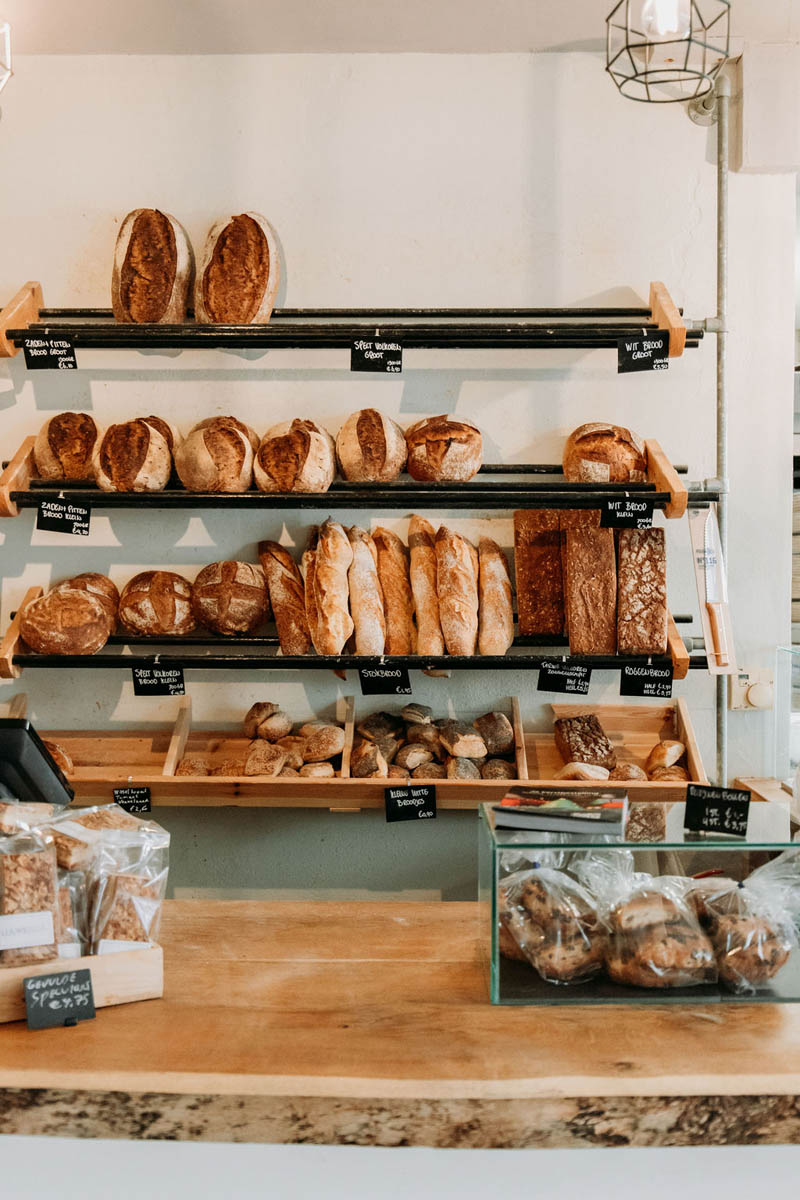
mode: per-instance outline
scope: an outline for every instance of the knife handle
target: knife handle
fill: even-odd
[[[706,606],[709,619],[710,631],[712,636],[713,652],[718,666],[728,666],[730,661],[728,651],[725,621],[722,602],[707,602]]]

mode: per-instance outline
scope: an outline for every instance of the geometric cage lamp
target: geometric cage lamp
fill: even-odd
[[[624,97],[645,102],[666,103],[690,100],[704,95],[713,88],[715,76],[730,52],[730,0],[620,0],[607,19],[607,45],[606,68]]]

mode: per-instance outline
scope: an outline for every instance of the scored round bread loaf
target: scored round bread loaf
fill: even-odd
[[[20,614],[20,633],[25,642],[35,653],[62,655],[91,655],[103,647],[110,636],[110,625],[106,610],[98,596],[84,590],[59,587],[30,602]]]
[[[136,635],[183,635],[194,631],[197,623],[191,607],[192,586],[188,580],[176,573],[168,571],[147,571],[138,574],[125,584],[119,603],[119,620],[125,630]]]
[[[194,278],[194,256],[186,231],[172,215],[156,209],[135,209],[124,218],[116,241],[112,278],[112,308],[116,321],[128,323],[178,323],[185,320],[188,299]]]
[[[671,767],[679,763],[685,752],[685,744],[677,740],[666,739],[657,742],[649,754],[645,764],[645,771],[649,774],[658,767]]]
[[[235,324],[263,324],[269,322],[280,280],[280,265],[277,238],[268,221],[257,212],[246,213],[224,218],[213,225],[208,234],[198,267],[194,298],[195,320],[202,323]]]
[[[182,440],[175,427],[164,419],[158,416],[152,415],[139,418],[162,434],[167,444],[171,455],[174,457],[175,450]]]
[[[406,433],[408,453],[408,471],[413,478],[420,481],[445,481],[456,482],[469,480],[476,474],[482,464],[482,436],[477,428],[450,415],[441,415],[423,419],[409,428]]]
[[[96,481],[101,489],[108,491],[159,491],[165,488],[171,474],[172,458],[166,436],[152,423],[144,419],[136,419],[110,426],[95,446],[93,457],[93,469]]]
[[[63,581],[57,585],[55,590],[68,589],[81,590],[91,593],[101,602],[106,613],[111,631],[116,627],[120,598],[120,594],[116,586],[111,579],[104,575],[94,572],[86,572]]]
[[[66,412],[47,418],[35,439],[33,455],[38,476],[43,479],[87,480],[92,478],[92,456],[100,431],[94,419],[87,413]]]
[[[219,561],[204,567],[197,576],[192,587],[192,610],[199,623],[221,634],[251,633],[262,624],[268,615],[268,603],[265,578],[262,567],[240,561]]]
[[[563,473],[568,482],[606,482],[617,483],[645,481],[647,472],[647,452],[643,441],[629,429],[604,422],[592,422],[581,426],[568,436],[563,453]]]
[[[375,409],[370,408],[358,411],[350,416],[340,430],[336,439],[336,453],[341,472],[345,479],[356,482],[387,482],[396,479],[405,467],[408,453],[404,431],[393,420]]]
[[[268,430],[260,444],[254,460],[255,484],[261,492],[323,492],[329,489],[335,474],[334,442],[330,434],[313,421],[306,419],[297,419],[274,426]]]
[[[194,426],[175,453],[175,465],[179,478],[186,489],[193,492],[234,493],[245,492],[251,485],[253,476],[254,440],[258,444],[256,434],[234,417],[222,416],[205,420]]]

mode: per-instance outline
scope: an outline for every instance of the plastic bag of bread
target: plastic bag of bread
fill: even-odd
[[[58,909],[58,918],[56,934],[58,954],[60,958],[80,957],[87,952],[87,900],[86,877],[82,872],[67,872],[59,870],[57,899]]]
[[[89,934],[92,954],[101,954],[140,949],[157,941],[163,902],[166,891],[170,834],[154,822],[133,818],[135,828],[104,829],[89,871]]]
[[[14,798],[4,798],[0,803],[0,835],[7,836],[36,827],[49,820],[64,810],[58,806],[43,802],[21,802]]]
[[[41,831],[21,829],[11,836],[0,838],[0,967],[9,968],[57,958],[58,905],[56,857],[53,839]]]
[[[42,827],[53,839],[59,868],[66,871],[87,870],[96,854],[98,845],[108,831],[134,831],[142,822],[115,804],[81,809],[64,809]]]
[[[606,946],[606,929],[598,915],[596,905],[588,890],[564,871],[535,864],[531,870],[518,872],[504,880],[500,888],[499,917],[501,927],[510,935],[523,955],[544,981],[555,984],[570,984],[584,982],[600,972],[603,966]]]

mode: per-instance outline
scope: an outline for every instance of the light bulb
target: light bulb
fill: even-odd
[[[644,0],[641,19],[643,32],[652,40],[682,40],[689,37],[691,30],[691,0]]]

